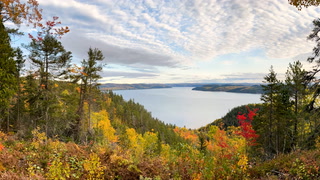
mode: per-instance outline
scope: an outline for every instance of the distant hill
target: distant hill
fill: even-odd
[[[204,85],[200,87],[196,87],[191,90],[206,91],[219,91],[226,92],[241,93],[245,93],[260,94],[263,92],[261,86],[256,84],[254,85],[246,84],[248,85],[240,84],[212,84],[208,85]]]
[[[147,84],[143,83],[135,84],[121,84],[111,83],[108,83],[100,85],[100,89],[103,90],[121,90],[140,89],[146,89],[163,88],[182,87],[200,87],[206,84],[201,83],[169,83],[161,84],[153,83]]]
[[[209,84],[199,83],[169,83],[161,84],[153,83],[147,84],[143,83],[135,84],[121,84],[111,83],[107,83],[99,86],[101,90],[120,90],[147,89],[162,88],[183,87],[194,87],[193,90],[208,91],[219,91],[243,93],[261,93],[262,91],[260,85],[256,84],[246,83],[239,84],[213,83]]]
[[[122,90],[139,89],[145,89],[162,88],[171,88],[172,86],[164,84],[123,84],[107,83],[108,84],[104,84],[100,85],[100,90]]]

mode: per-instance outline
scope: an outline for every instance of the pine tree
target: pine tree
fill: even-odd
[[[88,59],[83,59],[82,64],[82,66],[83,70],[81,71],[79,76],[75,76],[75,82],[80,81],[80,96],[79,107],[77,111],[77,113],[79,116],[76,120],[75,124],[73,128],[74,130],[74,135],[78,138],[75,138],[81,141],[84,137],[83,132],[80,132],[80,128],[83,124],[87,124],[87,130],[90,131],[92,127],[90,113],[91,115],[92,95],[93,91],[97,87],[98,83],[97,82],[101,77],[98,72],[102,71],[103,64],[98,62],[100,61],[101,62],[104,58],[102,51],[96,48],[95,49],[89,48],[88,55]],[[87,102],[89,106],[88,109],[89,110],[87,119],[89,119],[87,123],[83,122],[85,118],[84,117],[84,103]]]
[[[33,40],[27,47],[30,52],[29,58],[34,66],[37,68],[36,74],[39,74],[38,81],[38,91],[35,97],[30,97],[35,101],[29,101],[36,104],[40,103],[40,106],[38,110],[37,119],[45,121],[39,122],[45,129],[48,136],[48,126],[50,117],[50,113],[54,113],[55,104],[57,103],[57,99],[56,94],[53,93],[52,89],[54,85],[52,82],[63,75],[68,72],[68,68],[70,67],[71,56],[71,52],[65,50],[62,44],[59,40],[61,36],[69,31],[68,28],[55,28],[56,25],[61,23],[56,21],[59,17],[53,17],[53,21],[47,21],[46,26],[42,26],[37,35],[36,38],[29,34],[29,37]]]

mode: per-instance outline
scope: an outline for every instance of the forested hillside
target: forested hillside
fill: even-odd
[[[98,48],[88,48],[86,57],[78,65],[72,63],[72,52],[65,49],[60,40],[71,29],[62,26],[57,16],[48,21],[44,21],[37,1],[28,1],[24,3],[17,0],[0,0],[0,105],[0,179],[184,179],[320,179],[320,146],[319,89],[318,68],[311,71],[304,70],[299,60],[289,65],[285,80],[280,81],[272,67],[262,86],[262,104],[243,105],[232,110],[225,117],[199,129],[190,129],[174,126],[153,118],[143,106],[131,100],[127,102],[120,96],[110,91],[102,91],[97,87],[104,64],[104,56]],[[11,29],[5,26],[6,22],[18,25],[25,23],[32,27],[38,33],[28,34],[31,42],[23,46],[29,52],[25,56],[20,48],[12,48],[10,36],[20,34],[18,29]],[[308,39],[319,41],[320,19],[314,21],[314,29]],[[308,60],[319,65],[318,46],[314,49],[315,55]],[[28,59],[32,68],[24,67]]]
[[[239,126],[239,122],[237,118],[234,118],[240,113],[249,113],[249,109],[259,109],[260,112],[263,107],[263,105],[261,104],[247,104],[241,106],[235,107],[232,109],[224,116],[220,119],[218,119],[204,127],[200,128],[201,130],[209,127],[212,125],[216,126],[220,126],[222,125],[224,129],[227,129],[229,127],[233,126],[237,127]]]
[[[205,85],[198,87],[193,88],[193,90],[206,91],[218,91],[225,92],[242,93],[247,93],[258,94],[262,93],[262,89],[260,85],[246,85],[228,84],[218,84],[214,85]]]

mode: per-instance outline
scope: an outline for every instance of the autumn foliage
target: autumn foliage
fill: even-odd
[[[244,137],[249,145],[251,146],[256,145],[256,141],[259,136],[253,128],[252,126],[252,122],[255,115],[256,117],[256,112],[260,109],[256,109],[250,110],[249,106],[248,108],[247,106],[248,112],[248,114],[243,114],[239,113],[237,116],[238,122],[239,120],[239,125],[241,129],[242,130],[235,132],[238,134]]]
[[[29,46],[31,53],[30,59],[37,70],[32,70],[24,77],[17,75],[19,91],[12,90],[12,96],[4,96],[0,100],[8,99],[8,107],[0,107],[1,117],[1,128],[6,129],[6,133],[0,132],[0,179],[147,179],[193,179],[198,180],[205,179],[320,179],[320,160],[320,138],[315,134],[310,134],[311,128],[318,134],[319,123],[315,117],[314,122],[308,120],[312,116],[296,116],[296,131],[301,138],[300,143],[309,135],[308,139],[315,140],[315,151],[295,152],[289,155],[280,155],[270,161],[259,163],[251,152],[261,148],[261,154],[265,152],[263,148],[261,138],[276,137],[277,145],[281,144],[281,135],[289,140],[296,134],[281,133],[282,119],[277,119],[278,123],[276,129],[271,118],[268,129],[256,131],[252,125],[259,110],[247,108],[247,113],[230,113],[231,123],[220,121],[199,129],[190,129],[177,127],[154,118],[143,106],[131,100],[127,101],[112,92],[102,92],[98,86],[99,74],[103,68],[103,64],[99,64],[104,58],[102,51],[96,48],[90,48],[88,52],[88,60],[84,59],[81,65],[74,65],[70,67],[71,52],[65,50],[59,39],[71,30],[67,27],[62,27],[58,17],[54,16],[52,20],[44,21],[36,0],[28,0],[24,3],[19,0],[0,0],[0,24],[8,21],[18,24],[25,23],[29,25],[33,25],[37,32],[29,35],[32,42]],[[270,111],[270,118],[284,112],[282,107],[293,108],[288,106],[279,106],[278,112]],[[290,97],[281,96],[286,94],[281,91],[277,96],[290,104]],[[4,26],[0,26],[6,36],[9,37]],[[287,116],[287,124],[292,123],[291,116]],[[20,58],[12,56],[12,62],[14,62]],[[6,40],[7,44],[10,50],[10,41]],[[1,62],[9,59],[4,57]],[[294,115],[299,115],[297,109]],[[59,50],[53,52],[49,49]],[[259,164],[252,166],[253,162]],[[61,82],[58,78],[64,78]],[[266,123],[261,120],[260,124]]]
[[[1,12],[0,15],[0,20],[3,22],[8,21],[12,21],[16,24],[20,24],[25,21],[26,24],[31,24],[35,27],[39,25],[39,23],[42,19],[42,10],[38,8],[39,4],[36,0],[29,0],[25,3],[23,3],[19,0],[1,0],[0,7]]]
[[[42,41],[43,41],[44,37],[44,36],[49,35],[53,36],[56,38],[60,38],[65,34],[69,32],[70,32],[70,30],[68,26],[64,27],[56,27],[61,24],[61,21],[58,21],[59,17],[55,16],[51,19],[53,20],[49,20],[44,23],[39,22],[38,25],[39,29],[37,33],[37,36],[35,36],[29,33],[28,35],[30,39],[31,39],[37,42]]]

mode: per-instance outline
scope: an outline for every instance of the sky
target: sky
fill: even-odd
[[[309,41],[307,37],[313,28],[312,21],[320,16],[320,8],[316,7],[303,8],[300,12],[296,7],[289,5],[288,0],[265,0],[261,1],[253,0],[56,0],[52,1],[44,0],[38,0],[43,12],[44,18],[51,19],[52,16],[58,16],[63,26],[68,26],[71,32],[63,36],[61,40],[66,50],[71,51],[73,55],[73,63],[78,64],[82,59],[86,59],[89,47],[101,49],[105,57],[104,61],[106,65],[101,73],[102,77],[101,83],[244,83],[261,83],[272,65],[277,73],[280,80],[283,78],[289,64],[299,59],[304,65],[304,69],[309,70],[314,64],[306,63],[306,58],[311,55],[315,42]],[[29,27],[27,31],[31,32],[36,30]],[[14,43],[19,43],[17,39]]]

